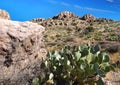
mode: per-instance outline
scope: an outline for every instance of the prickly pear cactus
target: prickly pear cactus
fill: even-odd
[[[100,46],[99,45],[93,46],[95,45],[86,44],[88,45],[81,46],[77,46],[69,47],[71,46],[66,46],[60,51],[56,51],[50,52],[47,54],[47,58],[45,61],[43,58],[43,61],[41,65],[41,68],[44,69],[45,73],[45,77],[41,79],[41,76],[39,79],[41,84],[40,85],[44,83],[48,83],[56,85],[78,85],[76,84],[83,85],[88,84],[88,83],[92,85],[104,85],[104,84],[101,78],[104,77],[105,77],[106,73],[108,72],[116,66],[114,65],[109,63],[109,57],[105,52],[101,52],[100,50]],[[38,83],[38,80],[37,81]]]

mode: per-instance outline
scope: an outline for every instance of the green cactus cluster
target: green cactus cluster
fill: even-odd
[[[114,69],[115,65],[109,63],[109,57],[105,52],[101,52],[100,50],[100,46],[99,45],[95,45],[87,44],[88,45],[76,46],[66,46],[59,51],[57,51],[49,52],[46,59],[42,59],[41,69],[42,68],[44,70],[45,74],[44,78],[41,77],[33,79],[33,82],[37,84],[35,85],[44,85],[42,84],[47,83],[47,85],[51,84],[54,85],[83,85],[87,84],[94,85],[104,85],[103,80],[102,82],[102,77],[105,77],[106,73],[110,71],[112,69]]]

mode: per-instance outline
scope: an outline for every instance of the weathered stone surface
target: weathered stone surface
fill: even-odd
[[[63,20],[66,19],[79,17],[77,16],[72,13],[68,11],[64,11],[66,12],[61,12],[61,13],[53,17],[53,19]]]
[[[120,85],[120,73],[111,71],[109,73],[108,72],[106,76],[103,80],[105,83],[105,85]]]
[[[33,77],[34,77],[40,73],[40,68],[41,57],[44,51],[45,52],[46,52],[44,48],[43,47],[42,38],[42,34],[45,29],[45,28],[41,26],[36,24],[37,23],[27,22],[20,22],[12,21],[8,20],[0,19],[0,84],[4,83],[8,85],[27,85],[29,84],[29,80]]]
[[[0,8],[0,19],[8,19],[9,21],[10,17],[10,16],[8,12],[4,10],[2,10]]]
[[[95,17],[94,16],[90,14],[87,14],[85,15],[80,19],[85,20],[89,22],[92,22],[97,18]]]

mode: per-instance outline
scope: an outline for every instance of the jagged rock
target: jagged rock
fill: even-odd
[[[85,15],[80,19],[85,20],[89,22],[92,22],[97,18],[95,17],[94,16],[90,14],[87,14]]]
[[[40,72],[40,67],[41,57],[44,52],[46,52],[44,48],[43,48],[44,46],[42,40],[42,34],[45,29],[45,28],[41,26],[36,24],[37,23],[27,22],[22,22],[12,21],[8,20],[0,19],[0,85],[2,84],[3,85],[29,85],[29,80],[34,77],[41,73]]]
[[[45,20],[44,18],[36,18],[31,20],[33,22],[41,22]]]
[[[0,8],[0,19],[6,19],[10,20],[10,17],[8,12],[4,10],[1,10]]]
[[[114,20],[110,19],[103,18],[99,18],[94,21],[101,23],[105,23],[116,22]]]
[[[65,12],[61,12],[61,13],[57,15],[52,18],[44,19],[39,18],[31,20],[31,22],[34,22],[39,24],[47,28],[50,27],[57,27],[62,28],[69,27],[73,27],[74,25],[74,28],[84,27],[85,25],[85,28],[88,24],[89,23],[85,21],[80,19],[79,17],[70,12],[66,11]]]
[[[79,17],[70,12],[66,11],[65,12],[61,12],[61,13],[53,17],[53,19],[63,20],[71,18],[75,18]]]

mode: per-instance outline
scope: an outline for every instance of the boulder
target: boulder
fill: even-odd
[[[94,22],[92,21],[96,20],[96,16],[95,18],[94,16],[90,14],[87,14],[85,15],[80,19],[85,20],[89,22]]]
[[[40,66],[41,58],[46,51],[44,48],[44,45],[42,41],[42,33],[44,32],[45,28],[41,26],[36,24],[37,23],[27,22],[21,22],[13,21],[2,19],[0,19],[0,85],[2,84],[3,85],[29,85],[30,81],[33,77],[38,76],[39,73],[40,75]]]
[[[72,18],[78,18],[78,16],[74,15],[72,12],[66,11],[65,12],[61,12],[61,13],[53,17],[53,19],[64,20]]]
[[[10,16],[8,12],[4,10],[1,10],[0,8],[0,19],[6,19],[10,20]]]

